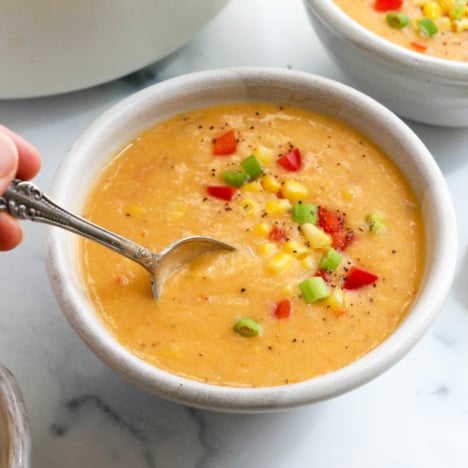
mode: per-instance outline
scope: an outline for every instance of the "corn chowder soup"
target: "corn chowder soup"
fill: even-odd
[[[332,0],[348,15],[368,29],[380,36],[403,47],[440,58],[464,62],[468,62],[468,11],[467,0]]]
[[[237,251],[205,254],[174,274],[166,284],[159,303],[152,298],[148,273],[138,265],[97,244],[82,240],[83,275],[99,316],[116,339],[138,357],[159,368],[191,379],[227,386],[271,386],[297,382],[337,370],[372,350],[393,332],[407,312],[417,292],[423,268],[425,241],[419,206],[409,186],[393,163],[370,141],[336,120],[301,109],[264,103],[239,103],[192,111],[156,125],[128,144],[106,167],[86,202],[85,217],[157,251],[178,239],[190,235],[206,235],[231,243]]]

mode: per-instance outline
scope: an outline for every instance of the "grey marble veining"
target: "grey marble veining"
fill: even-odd
[[[116,374],[91,353],[75,334],[60,311],[49,286],[42,256],[42,226],[24,223],[25,239],[20,248],[0,255],[0,359],[15,375],[23,391],[31,426],[33,468],[316,468],[466,468],[468,463],[468,217],[465,210],[468,197],[468,129],[444,129],[407,122],[426,143],[447,179],[458,217],[459,262],[453,288],[436,321],[423,339],[403,360],[374,381],[355,391],[332,400],[299,409],[269,414],[225,414],[189,408],[155,397]],[[231,4],[187,45],[169,57],[140,71],[110,83],[66,95],[24,100],[0,101],[0,121],[30,139],[44,154],[44,167],[35,182],[42,187],[48,187],[62,158],[79,134],[104,110],[138,89],[183,73],[224,66],[257,65],[299,69],[347,82],[336,66],[329,60],[306,20],[301,0],[232,0]]]

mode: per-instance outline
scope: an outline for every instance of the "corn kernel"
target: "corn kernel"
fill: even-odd
[[[261,179],[261,183],[264,190],[269,192],[272,193],[278,193],[281,188],[281,184],[280,183],[277,179],[272,176],[267,174],[268,175],[264,175]]]
[[[254,180],[241,186],[241,191],[252,192],[258,193],[263,191],[263,188],[259,180]]]
[[[271,258],[267,259],[265,265],[269,272],[276,274],[282,273],[290,269],[293,263],[294,258],[292,255],[282,252],[274,254]]]
[[[345,309],[345,291],[339,287],[331,288],[329,297],[325,301],[325,305],[335,311],[339,311]]]
[[[285,213],[290,207],[291,206],[289,200],[285,199],[274,199],[272,200],[268,200],[265,204],[265,210],[267,214],[278,215]]]
[[[274,151],[270,149],[263,146],[259,146],[255,148],[253,153],[262,164],[266,165],[270,164],[273,160],[274,156]]]
[[[291,239],[285,242],[283,247],[285,252],[292,254],[297,257],[301,258],[305,256],[309,253],[309,249],[301,242],[300,241]]]
[[[271,242],[267,242],[262,244],[257,248],[259,255],[265,258],[273,256],[278,250],[278,248],[276,244]]]
[[[264,236],[268,234],[270,232],[271,228],[269,224],[267,223],[259,223],[254,226],[254,233],[260,236]]]
[[[182,353],[181,349],[179,347],[169,346],[171,347],[167,347],[160,350],[159,355],[164,359],[166,359],[170,361],[179,360],[181,359]]]
[[[167,205],[166,213],[167,211],[167,219],[170,221],[177,221],[183,218],[185,215],[187,207],[185,203],[181,201],[176,200],[171,202]]]
[[[435,19],[441,17],[442,15],[442,9],[440,5],[435,1],[431,1],[424,3],[422,9],[424,16],[425,16],[431,19]]]
[[[342,193],[342,199],[346,201],[349,201],[355,198],[356,198],[356,191],[354,188],[350,187],[345,189],[344,189]]]
[[[332,245],[332,241],[331,236],[316,226],[310,223],[305,223],[300,226],[300,228],[304,236],[309,243],[312,249],[323,249],[327,248]]]
[[[446,16],[435,19],[434,22],[436,24],[438,31],[451,31],[452,29],[452,21],[447,17]]]
[[[316,271],[318,268],[318,262],[314,255],[308,255],[301,259],[301,265],[306,269],[312,271]]]
[[[258,204],[254,201],[252,200],[246,199],[241,201],[241,206],[243,211],[246,215],[252,217],[259,213],[259,208]]]
[[[281,188],[281,193],[284,197],[292,202],[296,202],[300,200],[304,200],[308,193],[308,189],[302,183],[292,180],[288,180],[284,182]]]
[[[134,216],[143,215],[147,213],[147,209],[143,207],[136,205],[129,205],[125,208],[125,212],[127,215]]]
[[[296,287],[297,289],[297,284],[295,283],[293,284],[288,284],[283,288],[282,293],[285,296],[290,296],[294,294]]]
[[[441,9],[444,14],[448,14],[453,8],[455,5],[455,0],[437,0],[438,4],[440,5]]]
[[[456,32],[468,31],[468,18],[463,18],[463,19],[456,21],[454,21],[452,22],[453,26],[453,30]]]

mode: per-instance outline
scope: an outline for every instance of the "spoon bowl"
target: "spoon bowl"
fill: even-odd
[[[34,184],[16,179],[7,189],[0,199],[0,211],[6,211],[14,217],[19,219],[39,222],[59,227],[83,236],[99,243],[138,263],[150,273],[153,297],[159,300],[164,284],[173,273],[185,264],[197,257],[211,251],[231,251],[236,250],[233,246],[209,237],[201,236],[190,236],[175,241],[158,254],[132,241],[105,229],[69,212],[55,203]]]

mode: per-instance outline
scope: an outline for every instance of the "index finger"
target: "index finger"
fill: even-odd
[[[42,157],[38,150],[26,140],[8,128],[0,124],[0,131],[12,139],[16,146],[18,151],[18,166],[17,177],[24,180],[28,180],[35,176],[41,167]]]

